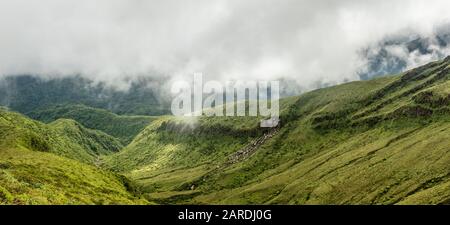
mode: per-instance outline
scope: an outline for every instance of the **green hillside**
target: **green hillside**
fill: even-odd
[[[42,121],[46,123],[52,122],[58,119],[63,118],[72,119],[78,122],[88,128],[102,131],[110,135],[119,139],[123,144],[127,144],[152,121],[157,117],[145,116],[125,116],[117,115],[106,110],[94,108],[82,105],[73,105],[67,104],[65,105],[52,105],[39,110],[37,110],[27,113],[27,115],[34,119]]]
[[[119,176],[82,163],[49,153],[33,151],[23,148],[10,148],[2,146],[0,150],[0,205],[3,204],[146,204],[146,201],[140,200],[132,195],[126,185],[126,180]]]
[[[0,126],[2,143],[8,143],[8,145],[19,145],[29,149],[44,152],[50,152],[55,154],[87,163],[93,164],[100,155],[107,155],[119,150],[123,147],[118,140],[102,132],[88,129],[79,124],[73,120],[63,119],[58,120],[49,124],[44,124],[40,122],[32,120],[16,113],[5,110],[0,110]]]
[[[367,81],[358,81],[312,91],[299,96],[282,99],[280,103],[280,125],[274,128],[259,128],[260,117],[208,117],[178,118],[170,116],[152,117],[138,117],[118,116],[107,111],[79,105],[56,106],[30,113],[34,118],[50,123],[42,123],[5,109],[0,109],[0,203],[9,204],[130,204],[154,202],[165,204],[450,204],[450,58],[431,63],[395,76],[389,76]],[[146,201],[138,199],[135,195],[144,197]]]
[[[112,169],[121,172],[142,186],[147,198],[160,203],[299,204],[429,204],[449,203],[450,199],[450,143],[449,139],[450,115],[449,107],[450,91],[450,57],[398,75],[367,81],[359,81],[314,91],[282,101],[281,127],[268,130],[258,129],[258,120],[254,118],[200,118],[191,121],[168,117],[155,121],[136,137],[133,142],[118,153],[105,157],[105,163]]]
[[[129,192],[134,190],[131,182],[126,178],[98,168],[100,156],[110,154],[121,148],[120,142],[103,133],[87,129],[72,120],[59,120],[48,125],[29,119],[16,113],[10,112],[5,109],[0,109],[0,204],[141,204],[146,202],[135,197]]]

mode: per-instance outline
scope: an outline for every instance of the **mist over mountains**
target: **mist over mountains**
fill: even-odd
[[[269,1],[197,1],[187,4],[176,1],[135,1],[127,2],[118,0],[80,1],[69,1],[63,4],[53,0],[43,0],[38,3],[5,0],[0,2],[0,28],[3,34],[0,38],[0,104],[25,113],[50,104],[80,104],[107,109],[119,114],[136,114],[155,115],[166,114],[171,97],[168,93],[170,82],[181,79],[189,80],[191,75],[196,72],[204,73],[205,80],[279,80],[281,84],[280,96],[293,96],[307,91],[357,80],[398,73],[444,57],[449,54],[449,15],[445,10],[450,7],[448,1],[435,1],[432,5],[425,1],[403,1],[387,2],[373,1],[357,2],[350,0],[317,2],[293,0],[283,0],[275,6]]]
[[[395,74],[427,63],[436,60],[441,59],[450,54],[450,24],[447,24],[436,29],[436,30],[432,35],[426,36],[409,32],[392,35],[373,45],[361,50],[361,57],[367,61],[365,65],[361,70],[359,74],[360,78],[364,80],[388,74]]]
[[[23,113],[28,114],[34,110],[38,110],[53,105],[78,104],[82,104],[93,107],[106,109],[117,114],[148,115],[160,115],[169,113],[169,98],[160,94],[164,93],[160,85],[163,81],[156,78],[148,77],[144,77],[130,81],[128,90],[121,90],[108,86],[103,83],[96,83],[91,80],[80,76],[46,79],[39,77],[26,75],[20,76],[12,76],[1,79],[0,84],[0,104]]]
[[[90,80],[107,83],[112,86],[127,87],[127,79],[137,79],[142,76],[166,75],[166,80],[183,78],[197,72],[203,73],[208,79],[219,80],[242,79],[259,80],[284,79],[296,82],[298,86],[308,90],[323,86],[359,79],[361,67],[367,62],[358,52],[383,40],[388,36],[409,29],[409,33],[426,37],[433,36],[436,28],[450,21],[450,16],[447,11],[450,5],[447,0],[436,0],[431,4],[424,0],[404,0],[384,2],[372,0],[362,2],[351,0],[333,1],[283,0],[274,5],[271,1],[250,0],[246,1],[228,0],[198,0],[186,4],[175,0],[162,1],[154,0],[145,1],[99,0],[94,2],[86,0],[68,0],[63,3],[56,0],[44,0],[37,2],[5,0],[0,2],[0,72],[0,77],[26,74],[49,78],[79,75]]]
[[[106,109],[118,114],[145,115],[161,115],[170,113],[170,106],[171,96],[168,90],[171,78],[161,75],[150,75],[123,79],[122,88],[100,81],[95,81],[85,76],[46,77],[31,75],[18,75],[14,76],[6,76],[0,79],[0,104],[26,114],[38,109],[52,105],[77,104],[82,104],[93,107]],[[430,36],[422,36],[416,33],[402,33],[385,37],[381,41],[361,49],[359,53],[363,62],[357,72],[359,79],[366,80],[383,75],[396,74],[432,61],[441,59],[450,54],[450,24],[439,28]],[[332,86],[350,80],[344,80],[340,82],[318,79],[309,86],[303,86],[297,79],[289,77],[279,77],[281,97],[297,95],[310,90]]]

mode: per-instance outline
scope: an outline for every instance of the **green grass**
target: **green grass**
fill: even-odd
[[[32,151],[22,148],[18,148],[0,147],[0,204],[147,204],[147,201],[136,197],[131,194],[124,184],[124,178],[109,172],[79,162],[54,155],[50,153]]]
[[[448,138],[450,125],[446,122],[433,124],[426,126],[419,125],[406,128],[386,126],[357,133],[337,142],[333,145],[325,146],[320,149],[313,147],[303,157],[288,159],[281,163],[272,167],[265,167],[261,173],[255,174],[254,165],[259,163],[270,154],[272,149],[261,149],[252,160],[228,169],[216,175],[213,180],[215,184],[229,185],[236,182],[236,177],[245,176],[245,181],[235,186],[225,186],[213,191],[204,190],[209,193],[192,199],[195,203],[251,204],[394,204],[409,200],[410,204],[432,204],[442,203],[450,197],[448,191],[439,193],[435,192],[428,193],[429,198],[424,198],[419,201],[413,196],[422,195],[435,185],[442,185],[449,181],[450,177],[448,176],[450,155],[447,150],[450,145]],[[324,143],[331,143],[336,136],[331,134]],[[273,165],[273,155],[272,160],[265,162]],[[290,151],[296,151],[296,147],[292,146]]]

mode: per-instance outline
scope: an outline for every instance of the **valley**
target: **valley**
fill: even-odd
[[[260,128],[258,117],[209,117],[187,118],[164,115],[117,114],[107,110],[81,104],[57,104],[43,108],[35,107],[19,114],[20,109],[0,108],[0,203],[5,204],[449,204],[450,194],[450,57],[395,75],[387,76],[365,81],[357,81],[319,89],[297,96],[283,98],[280,102],[280,125],[275,128]]]

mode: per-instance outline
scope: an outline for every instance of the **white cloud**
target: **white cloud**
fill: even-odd
[[[190,1],[168,0],[63,0],[42,0],[38,1],[16,0],[0,0],[0,74],[39,74],[47,76],[58,76],[74,74],[81,74],[97,80],[116,81],[126,77],[156,73],[174,76],[200,72],[211,78],[231,78],[268,79],[282,76],[295,79],[303,86],[311,86],[318,80],[332,83],[358,79],[356,72],[363,62],[356,53],[362,48],[378,41],[390,34],[404,30],[426,35],[432,34],[434,26],[450,21],[450,2],[445,0],[428,1],[422,0],[374,1],[343,0],[339,1],[273,0],[194,0]],[[430,59],[410,59],[414,61]]]

